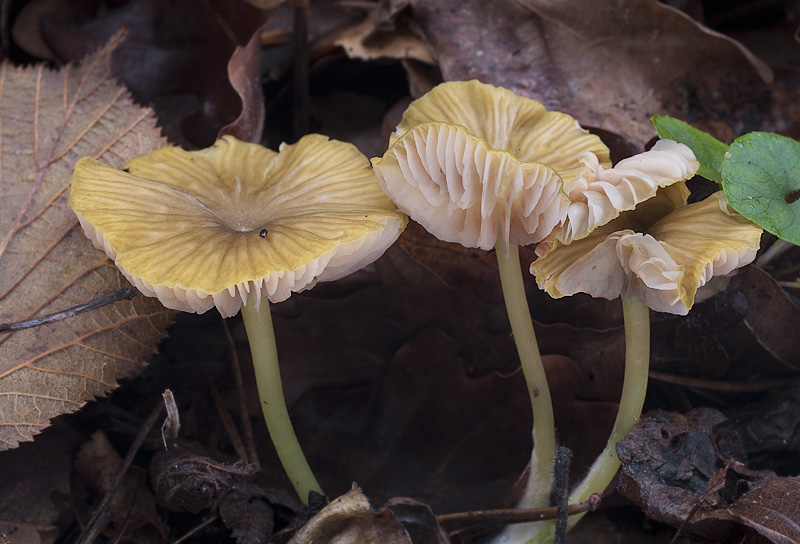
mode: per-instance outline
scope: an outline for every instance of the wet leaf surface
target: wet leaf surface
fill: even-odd
[[[112,264],[86,239],[66,201],[73,163],[82,156],[93,156],[118,167],[132,157],[164,144],[150,110],[135,106],[125,90],[110,78],[110,55],[118,39],[81,63],[54,72],[43,66],[16,68],[5,62],[0,69],[0,119],[4,135],[0,143],[2,199],[0,209],[0,321],[9,322],[52,313],[89,301],[101,294],[128,284]],[[87,400],[106,394],[123,378],[136,376],[155,350],[170,321],[168,312],[157,302],[140,296],[62,321],[0,336],[0,449],[15,447],[20,441],[31,440],[54,416],[80,408]]]

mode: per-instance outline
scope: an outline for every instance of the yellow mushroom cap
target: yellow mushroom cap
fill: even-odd
[[[548,112],[539,102],[516,95],[511,91],[474,81],[449,82],[439,85],[409,106],[391,139],[389,148],[382,158],[371,160],[381,186],[400,208],[441,240],[489,250],[497,243],[521,245],[539,242],[564,221],[570,201],[562,185],[579,174],[585,166],[577,159],[581,153],[591,153],[602,166],[610,167],[608,150],[599,138],[582,129],[574,118],[559,112]]]
[[[715,276],[723,276],[751,262],[758,251],[762,230],[728,207],[724,194],[720,191],[701,202],[677,207],[646,227],[642,226],[644,216],[659,208],[662,212],[676,202],[676,186],[670,186],[667,194],[661,194],[655,199],[599,228],[586,237],[566,245],[556,240],[539,246],[536,251],[542,255],[530,266],[540,287],[556,298],[581,292],[596,297],[612,299],[624,293],[641,300],[653,310],[685,316],[694,304],[698,291]]]
[[[262,295],[274,303],[287,299],[291,293],[310,288],[318,281],[336,280],[377,259],[398,237],[408,220],[382,191],[365,158],[353,145],[311,134],[292,145],[283,144],[277,152],[227,136],[209,148],[192,152],[169,146],[131,161],[120,171],[87,157],[78,161],[72,179],[69,200],[87,236],[113,259],[123,274],[147,296],[155,296],[170,309],[202,313],[215,306],[225,318],[236,314],[251,295],[258,307]]]

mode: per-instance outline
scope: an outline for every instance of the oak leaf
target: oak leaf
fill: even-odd
[[[85,238],[71,209],[67,205],[68,186],[75,161],[89,155],[118,168],[135,156],[145,154],[165,144],[151,110],[134,104],[125,88],[114,81],[110,74],[111,53],[124,37],[120,35],[79,64],[53,71],[44,66],[15,67],[5,61],[0,67],[0,323],[18,321],[57,312],[91,300],[108,291],[128,284],[110,261]],[[139,296],[51,324],[0,335],[0,450],[14,448],[48,426],[51,418],[80,408],[84,403],[113,389],[120,379],[135,376],[147,362],[170,321],[170,313],[154,300]]]

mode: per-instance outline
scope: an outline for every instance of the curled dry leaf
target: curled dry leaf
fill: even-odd
[[[117,167],[135,156],[145,154],[166,143],[158,131],[152,111],[135,105],[124,88],[111,79],[109,67],[111,53],[123,36],[117,35],[111,42],[79,64],[52,71],[43,66],[16,68],[7,63],[0,65],[0,245],[0,322],[11,322],[56,312],[88,301],[109,290],[128,285],[110,261],[85,238],[72,211],[65,202],[74,161],[88,155]],[[47,426],[51,417],[79,409],[85,402],[116,387],[118,379],[135,376],[155,350],[170,320],[168,311],[152,298],[136,297],[67,320],[0,336],[0,450],[15,447]]]
[[[402,502],[396,500],[380,509],[374,509],[367,498],[355,484],[348,493],[333,500],[301,528],[290,541],[290,544],[310,544],[316,542],[379,542],[387,544],[411,544],[412,540],[408,530],[397,516],[408,517],[402,506]],[[447,544],[447,538],[437,525],[434,530],[414,531],[418,538],[424,534],[427,538],[426,542],[436,542],[440,544]],[[418,525],[419,519],[411,516],[407,519],[414,525]]]
[[[368,17],[337,32],[329,38],[334,45],[341,46],[349,57],[367,61],[371,60],[388,58],[395,59],[413,59],[428,64],[434,64],[435,60],[432,56],[425,42],[409,29],[404,26],[394,29],[390,32],[382,32],[372,17]]]
[[[152,480],[160,504],[172,511],[197,513],[209,507],[236,487],[238,483],[245,481],[256,473],[256,467],[240,459],[230,465],[211,458],[198,455],[185,448],[178,446],[158,455],[151,466]]]
[[[260,78],[260,68],[261,46],[260,35],[265,25],[256,30],[246,46],[237,46],[227,65],[229,81],[240,98],[242,106],[242,111],[236,119],[223,127],[217,135],[217,139],[221,139],[225,135],[231,135],[243,141],[257,143],[261,140],[265,113],[264,104],[264,98]]]
[[[212,0],[198,2],[194,0],[178,0],[167,2],[156,0],[132,0],[111,5],[104,17],[96,18],[89,7],[93,3],[83,3],[72,17],[44,16],[39,24],[42,37],[56,57],[64,61],[79,59],[123,28],[129,30],[129,38],[114,51],[111,72],[131,90],[139,103],[151,104],[158,114],[160,125],[172,141],[200,147],[211,145],[220,128],[237,117],[241,111],[241,104],[227,78],[228,63],[237,45],[245,45],[256,31],[271,15],[271,11],[260,10],[244,1]]]

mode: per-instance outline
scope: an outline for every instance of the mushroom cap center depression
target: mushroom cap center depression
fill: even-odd
[[[331,253],[342,244],[354,243],[383,228],[391,221],[401,230],[406,221],[391,201],[383,194],[364,156],[354,146],[312,134],[278,152],[226,138],[208,149],[190,153],[177,148],[162,148],[145,157],[133,159],[123,172],[88,158],[78,160],[69,198],[77,214],[95,231],[115,253],[115,262],[131,274],[155,286],[185,289],[214,294],[249,281],[259,282],[271,275],[297,271]]]

